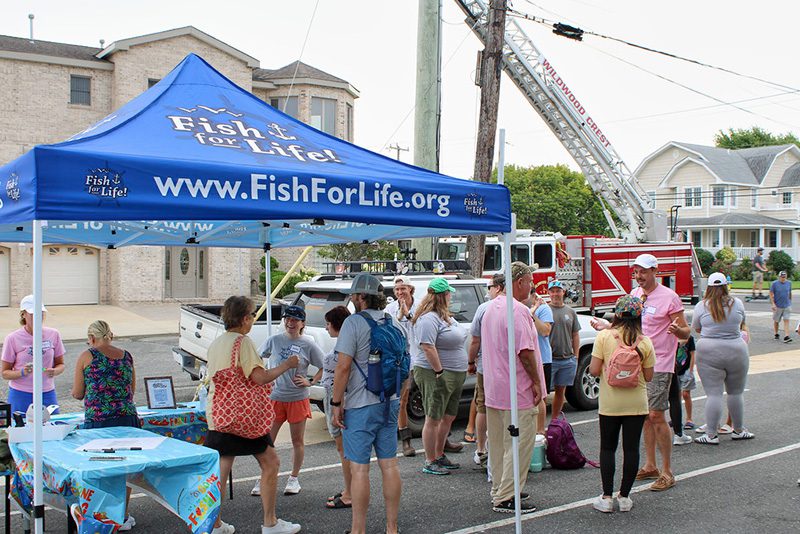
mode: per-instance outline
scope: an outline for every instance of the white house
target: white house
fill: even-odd
[[[777,249],[787,252],[796,260],[800,260],[800,244],[797,239],[800,225],[800,149],[795,145],[780,145],[733,150],[672,141],[666,144],[645,158],[635,171],[634,175],[656,208],[667,211],[677,206],[677,228],[697,246],[715,253],[723,246],[731,246],[740,258],[753,258],[757,246],[763,246],[766,254]]]

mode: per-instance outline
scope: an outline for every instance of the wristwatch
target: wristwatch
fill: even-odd
[[[437,379],[441,377],[444,371],[444,369],[443,369],[438,372],[435,372],[435,378]]]
[[[337,407],[341,406],[342,402],[341,401],[337,402],[332,400],[328,403],[332,406]]]

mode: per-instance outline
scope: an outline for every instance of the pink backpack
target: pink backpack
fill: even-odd
[[[618,334],[614,331],[614,336],[618,343],[611,356],[606,369],[606,378],[609,385],[614,387],[627,388],[638,387],[642,359],[636,349],[642,338],[637,338],[633,345],[628,346],[624,344]]]

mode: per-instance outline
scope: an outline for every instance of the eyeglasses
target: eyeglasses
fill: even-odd
[[[640,299],[643,304],[647,301],[647,294],[642,293],[642,297],[641,295]]]

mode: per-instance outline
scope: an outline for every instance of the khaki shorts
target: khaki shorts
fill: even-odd
[[[414,367],[414,379],[421,392],[424,410],[427,417],[434,420],[441,420],[444,415],[457,416],[461,394],[466,375],[465,371],[460,372],[445,370],[438,380],[433,370],[420,367]]]
[[[476,373],[476,380],[473,398],[475,402],[477,412],[482,414],[486,414],[485,398],[484,381],[483,374],[479,373]]]
[[[786,308],[777,308],[773,313],[773,322],[777,323],[782,320],[788,321],[791,317],[792,307],[788,307]]]
[[[669,407],[669,394],[673,373],[663,372],[654,372],[652,379],[646,386],[648,399],[648,406],[650,411],[666,411]]]
[[[764,276],[763,271],[754,271],[752,272],[753,280],[754,282],[759,283],[763,283],[764,280]]]

